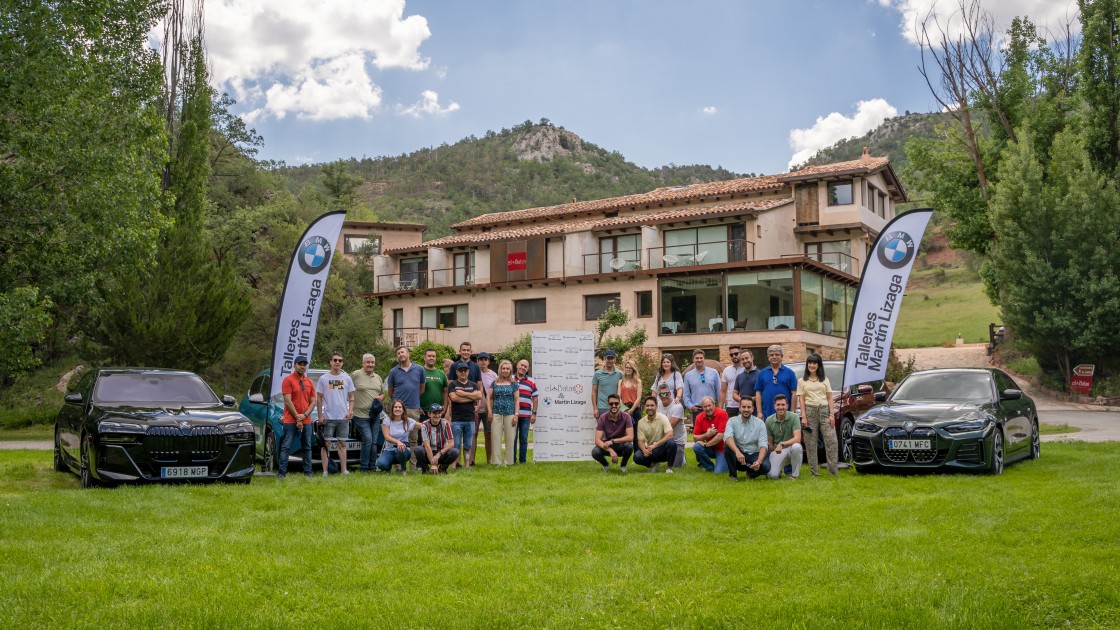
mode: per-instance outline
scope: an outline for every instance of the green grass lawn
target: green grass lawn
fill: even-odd
[[[966,343],[988,342],[988,323],[1000,321],[998,310],[988,300],[977,275],[962,267],[946,269],[934,268],[913,271],[901,308],[894,338],[894,346],[902,348],[940,346],[946,342],[953,342],[960,333]]]
[[[1042,460],[1011,465],[1003,476],[868,476],[842,470],[842,478],[732,483],[691,468],[672,475],[601,473],[595,463],[535,464],[510,468],[482,467],[444,477],[359,476],[322,478],[256,478],[251,486],[157,486],[81,491],[74,476],[50,471],[49,452],[0,452],[0,626],[5,627],[529,627],[789,627],[902,628],[1115,627],[1120,625],[1120,546],[1115,535],[1120,493],[1113,468],[1120,444],[1044,444]]]
[[[0,441],[30,441],[53,440],[54,425],[38,424],[17,429],[0,429]]]
[[[1044,435],[1067,434],[1080,432],[1082,428],[1063,423],[1040,423],[1039,428],[1039,434]]]

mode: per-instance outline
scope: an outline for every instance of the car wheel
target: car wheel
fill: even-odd
[[[1031,446],[1030,459],[1034,460],[1040,458],[1040,434],[1038,421],[1036,418],[1032,424]]]
[[[66,463],[62,455],[59,432],[56,426],[54,441],[54,456],[53,467],[55,472],[68,472],[69,468]]]
[[[274,434],[271,429],[266,429],[263,450],[262,472],[271,473],[278,470],[278,451]]]
[[[989,473],[993,475],[999,475],[1003,473],[1004,467],[1004,443],[1003,439],[1002,428],[997,427],[994,433],[992,441],[991,458],[989,469]]]
[[[846,418],[842,421],[839,444],[839,461],[843,463],[851,463],[853,459],[851,442],[853,429],[853,424],[850,418]]]
[[[80,484],[82,488],[91,488],[97,485],[95,480],[92,475],[89,452],[89,445],[90,441],[87,436],[83,436],[81,443],[80,454]]]

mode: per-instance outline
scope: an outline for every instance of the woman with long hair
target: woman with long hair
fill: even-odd
[[[486,397],[488,414],[491,423],[488,441],[492,441],[490,465],[503,465],[514,465],[514,443],[516,435],[518,398],[519,392],[518,383],[514,380],[512,363],[508,360],[502,360],[499,365],[497,377],[491,386]],[[504,459],[502,449],[503,437],[505,446]]]
[[[627,360],[624,362],[623,377],[620,383],[618,392],[620,396],[623,408],[633,417],[641,417],[641,403],[640,395],[642,391],[642,384],[634,360]]]
[[[376,460],[377,469],[386,472],[390,470],[394,464],[399,465],[402,473],[406,474],[407,466],[410,459],[410,452],[408,444],[409,433],[415,428],[417,421],[407,416],[404,404],[401,400],[395,400],[392,404],[387,419],[382,423],[381,428],[385,442],[385,447]]]
[[[804,431],[809,465],[812,476],[819,476],[818,435],[824,439],[828,471],[830,475],[837,476],[838,442],[835,431],[835,419],[832,413],[832,387],[826,376],[821,355],[813,353],[807,357],[803,377],[799,379],[797,393],[801,402],[801,421]]]
[[[680,404],[683,396],[683,379],[673,356],[669,353],[664,353],[661,358],[658,373],[652,384],[651,393],[656,397],[662,383],[667,384],[674,397],[673,403]]]

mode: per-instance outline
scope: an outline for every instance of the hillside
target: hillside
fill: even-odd
[[[535,124],[528,121],[512,128],[486,132],[482,138],[471,136],[453,144],[419,150],[398,156],[345,160],[349,172],[363,179],[356,192],[359,206],[351,215],[363,219],[425,223],[429,228],[426,238],[434,238],[450,233],[449,225],[485,213],[551,205],[578,199],[595,199],[644,192],[660,187],[732,179],[745,175],[705,165],[669,166],[648,170],[625,160],[618,151],[608,151],[544,120]],[[321,165],[282,168],[297,194],[309,185],[317,188]]]
[[[868,147],[871,154],[878,156],[885,155],[889,157],[895,170],[901,174],[908,162],[905,152],[906,141],[912,137],[933,137],[937,126],[947,121],[947,114],[939,113],[907,113],[907,114],[886,120],[878,127],[861,136],[846,139],[820,151],[807,161],[804,165],[815,165],[857,159],[861,156],[863,147]]]

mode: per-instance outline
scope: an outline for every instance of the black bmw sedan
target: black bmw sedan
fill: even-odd
[[[197,481],[225,481],[250,483],[254,469],[255,434],[251,422],[233,408],[235,401],[230,395],[220,399],[200,377],[191,372],[153,369],[105,369],[88,372],[66,396],[55,425],[54,468],[58,472],[71,471],[79,475],[82,487],[140,482]]]
[[[912,373],[900,382],[890,395],[881,394],[876,397],[885,403],[871,409],[857,419],[853,429],[852,442],[853,462],[858,471],[964,470],[1002,474],[1006,462],[1039,458],[1040,446],[1038,417],[1035,403],[1024,394],[1007,374],[997,369],[940,369]]]

